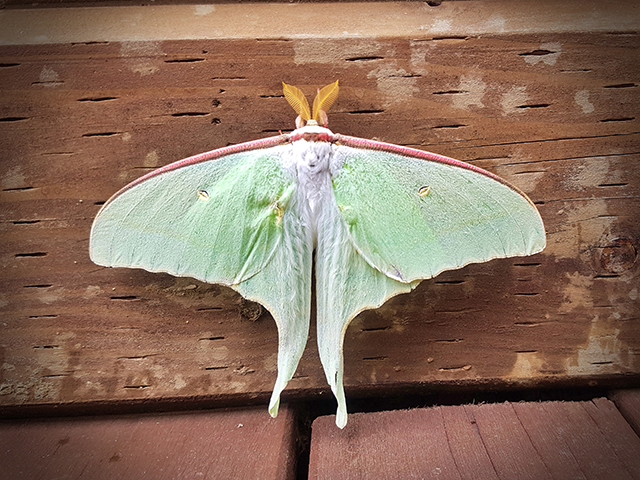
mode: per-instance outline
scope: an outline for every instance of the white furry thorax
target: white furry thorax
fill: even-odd
[[[342,163],[336,150],[337,146],[332,142],[335,136],[329,129],[318,126],[306,126],[295,130],[290,135],[291,141],[282,158],[282,166],[296,179],[298,208],[304,222],[311,227],[312,235],[316,238],[318,221],[323,209],[323,205],[328,205],[333,199],[333,191],[331,187],[331,177],[340,170]]]

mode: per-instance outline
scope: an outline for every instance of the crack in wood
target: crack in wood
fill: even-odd
[[[606,85],[602,87],[608,89],[628,88],[634,88],[638,86],[637,84],[633,83],[621,83],[619,84]]]
[[[139,355],[129,356],[125,356],[115,357],[119,360],[123,359],[132,360],[136,360],[145,359],[149,357],[157,356],[161,355],[158,353],[153,353],[149,354]]]
[[[77,101],[82,102],[100,102],[114,100],[118,98],[119,97],[106,96],[102,96],[104,97],[85,97],[77,100]]]
[[[83,42],[71,42],[72,47],[73,46],[84,45],[108,45],[109,43],[109,41],[87,41]]]
[[[466,94],[470,93],[469,91],[465,90],[446,90],[448,91],[444,91],[432,92],[433,95],[449,95]]]
[[[524,109],[530,109],[545,108],[550,106],[552,104],[546,104],[543,103],[539,104],[532,104],[520,105],[515,108]]]
[[[15,220],[11,222],[15,225],[27,225],[39,223],[42,221],[40,220]]]
[[[61,85],[65,83],[64,81],[58,81],[52,80],[50,81],[39,81],[33,82],[32,81],[31,86],[35,86],[40,85],[47,87],[52,87]]]
[[[454,35],[452,36],[436,36],[431,38],[431,41],[465,41],[469,39],[470,38],[469,36],[459,35]]]
[[[469,126],[465,124],[448,124],[446,125],[439,125],[431,127],[433,129],[454,129]]]
[[[203,337],[198,339],[198,341],[212,341],[223,340],[226,338],[223,336],[213,336],[209,337]]]
[[[175,59],[164,60],[165,63],[170,63],[168,64],[175,63],[193,63],[205,61],[205,58],[199,57],[195,57],[191,58],[187,58]]]
[[[193,111],[195,112],[184,112],[174,113],[170,114],[170,116],[175,117],[190,117],[205,116],[210,114],[210,112],[197,112]]]
[[[113,132],[99,132],[82,134],[82,137],[86,138],[95,137],[106,137],[119,135],[123,132],[117,132],[111,131]]]
[[[558,53],[557,52],[545,49],[537,49],[529,52],[521,53],[520,52],[519,56],[543,56],[551,54]]]
[[[15,117],[6,117],[0,118],[0,122],[6,123],[15,122],[19,122],[27,120],[29,120],[29,117],[21,117],[17,116]]]
[[[204,370],[211,371],[219,370],[223,370],[229,368],[228,366],[214,366],[210,367],[204,367]]]
[[[361,332],[372,332],[389,330],[392,327],[388,326],[381,326],[383,327],[379,327],[363,328],[362,327]]]
[[[1,191],[10,192],[16,192],[23,191],[34,190],[38,188],[31,186],[27,186],[25,187],[19,187],[9,188],[5,188]]]
[[[138,297],[133,295],[122,295],[120,296],[111,296],[110,298],[111,300],[120,301],[130,301],[138,299]]]
[[[350,62],[361,62],[361,61],[365,62],[379,60],[384,59],[384,57],[380,56],[363,56],[359,57],[354,57],[346,58],[345,61]]]
[[[23,288],[33,288],[38,289],[49,288],[53,285],[51,284],[35,284],[31,285],[24,285]]]
[[[361,109],[363,110],[358,110],[348,111],[347,113],[356,115],[365,114],[376,114],[383,113],[385,109]]]
[[[21,253],[15,254],[16,259],[17,258],[30,258],[43,257],[47,255],[47,252],[27,252],[25,253]]]
[[[635,117],[620,117],[618,118],[610,118],[599,120],[600,123],[621,122],[624,122],[631,121],[635,120]]]
[[[385,355],[381,355],[379,356],[367,357],[363,357],[362,360],[365,361],[374,361],[387,360],[389,357]]]

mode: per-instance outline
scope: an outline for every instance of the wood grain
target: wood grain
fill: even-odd
[[[409,410],[353,414],[344,430],[335,429],[333,416],[318,417],[313,424],[309,471],[309,479],[411,478],[480,479],[490,478],[509,479],[579,479],[638,478],[640,441],[610,400],[599,398],[583,402],[528,402],[451,406]]]
[[[638,265],[640,176],[638,170],[640,135],[638,33],[606,22],[609,13],[626,9],[629,19],[637,14],[628,1],[598,6],[601,13],[586,27],[575,9],[596,7],[568,2],[569,15],[537,27],[535,32],[492,28],[479,34],[475,26],[461,22],[445,32],[434,27],[452,20],[452,6],[430,8],[429,27],[409,34],[399,28],[388,36],[294,36],[276,28],[265,38],[172,39],[134,40],[92,40],[0,45],[0,306],[0,404],[5,413],[32,406],[202,401],[224,404],[266,402],[276,376],[277,328],[267,312],[254,321],[242,315],[241,298],[228,288],[136,270],[99,268],[88,260],[88,237],[93,216],[112,193],[144,173],[186,156],[292,129],[294,116],[281,94],[281,81],[300,86],[310,96],[316,88],[339,78],[342,93],[330,113],[330,127],[336,132],[425,149],[473,163],[498,174],[524,190],[539,207],[548,233],[548,248],[534,257],[498,260],[443,274],[353,320],[345,339],[345,382],[348,396],[452,388],[504,388],[549,385],[627,385],[639,381]],[[309,344],[285,398],[311,398],[330,395],[318,359],[313,326]],[[513,3],[483,2],[484,15],[516,18]],[[308,5],[304,8],[333,8],[326,5]],[[540,2],[517,2],[529,8]]]

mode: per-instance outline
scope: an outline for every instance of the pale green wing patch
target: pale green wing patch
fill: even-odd
[[[458,268],[468,264],[497,258],[531,254],[543,250],[545,243],[544,227],[536,209],[525,196],[506,184],[472,169],[436,161],[430,161],[381,150],[367,150],[343,146],[337,148],[343,159],[343,167],[333,178],[335,197],[356,249],[374,267],[394,279],[405,282],[433,277],[445,270]]]
[[[91,232],[90,249],[91,258],[96,264],[118,267],[138,267],[154,272],[165,272],[179,276],[189,276],[206,282],[233,285],[253,276],[266,265],[282,238],[282,214],[294,188],[293,180],[282,171],[279,158],[282,146],[264,150],[260,149],[231,154],[214,160],[188,164],[153,175],[118,194],[106,204],[95,219]]]

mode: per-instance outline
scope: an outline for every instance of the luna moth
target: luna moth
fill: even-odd
[[[499,177],[473,165],[425,151],[333,133],[327,127],[327,111],[338,95],[338,81],[319,90],[311,108],[300,89],[283,83],[285,97],[298,114],[293,132],[222,148],[177,161],[138,178],[112,196],[99,211],[91,228],[90,253],[92,261],[102,266],[142,268],[229,286],[247,299],[260,303],[271,313],[278,326],[277,376],[269,405],[269,413],[276,417],[281,393],[294,374],[306,344],[310,319],[314,251],[317,307],[317,343],[326,378],[338,402],[336,424],[342,429],[348,420],[343,383],[343,340],[351,319],[364,310],[378,308],[391,297],[413,290],[420,281],[474,262],[539,253],[545,246],[544,226],[536,207],[525,194]]]

